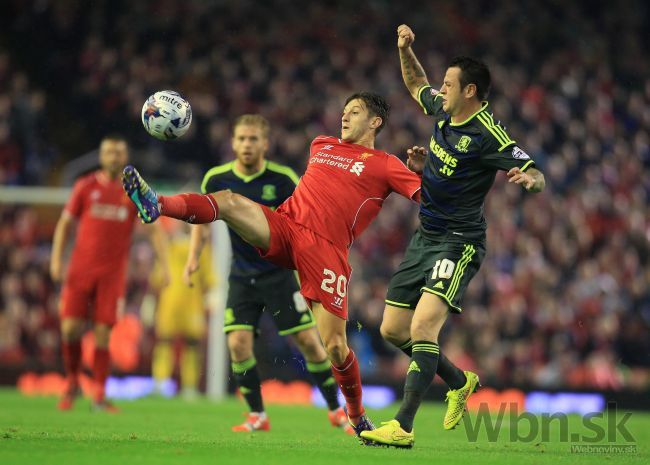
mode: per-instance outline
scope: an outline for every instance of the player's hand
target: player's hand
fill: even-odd
[[[199,268],[199,263],[197,259],[193,258],[189,258],[185,266],[183,274],[183,280],[186,285],[193,288],[193,284],[191,279],[191,275],[196,272]]]
[[[55,283],[59,283],[62,281],[63,273],[63,268],[61,262],[57,260],[51,260],[50,265],[50,276],[53,282]]]
[[[397,44],[398,48],[402,49],[403,48],[407,48],[411,46],[415,39],[415,35],[410,27],[405,24],[401,24],[397,29],[398,40]]]
[[[520,168],[515,167],[506,172],[509,179],[508,182],[518,184],[523,186],[526,190],[530,190],[535,184],[535,180],[531,176],[524,172],[522,172]]]
[[[407,162],[407,166],[410,170],[416,172],[414,173],[421,174],[423,171],[427,153],[429,151],[424,147],[414,146],[407,150],[407,154],[408,158]]]

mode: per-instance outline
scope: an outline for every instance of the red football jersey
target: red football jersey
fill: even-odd
[[[125,194],[120,179],[111,180],[99,170],[80,178],[74,185],[72,194],[65,207],[66,211],[79,220],[75,243],[69,268],[83,272],[110,269],[116,269],[125,265],[127,261],[133,231],[137,217],[137,209]]]
[[[277,210],[280,214],[285,214],[298,223],[312,230],[335,244],[346,248],[350,246],[356,237],[362,233],[379,212],[384,201],[391,192],[396,192],[407,198],[417,200],[421,182],[420,177],[408,169],[403,162],[393,155],[385,152],[346,142],[334,137],[318,136],[312,141],[308,166],[293,194]]]

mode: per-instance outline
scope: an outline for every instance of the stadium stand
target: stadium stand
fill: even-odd
[[[0,28],[0,185],[58,185],[64,164],[92,149],[106,131],[121,131],[132,141],[134,162],[156,178],[173,183],[199,182],[200,172],[229,158],[229,123],[242,112],[261,112],[273,124],[270,157],[303,171],[310,139],[321,133],[338,133],[340,102],[354,90],[367,89],[383,93],[393,106],[390,122],[378,140],[381,147],[403,157],[407,146],[427,144],[431,123],[411,100],[401,80],[394,33],[404,10],[417,11],[415,46],[433,85],[441,81],[447,60],[458,53],[480,56],[492,68],[494,87],[490,100],[496,115],[508,125],[509,132],[535,159],[546,175],[547,191],[530,197],[499,178],[487,201],[488,255],[465,298],[463,315],[450,319],[442,344],[448,357],[466,369],[477,369],[484,383],[496,386],[558,387],[645,390],[650,386],[650,65],[646,27],[649,7],[641,1],[599,3],[599,9],[590,9],[591,2],[477,1],[462,0],[443,6],[413,2],[374,1],[362,17],[344,6],[307,2],[297,10],[289,0],[266,3],[239,1],[223,7],[198,0],[182,2],[12,2]],[[55,367],[59,361],[56,291],[46,275],[52,230],[56,214],[34,207],[3,204],[0,200],[0,366]],[[416,207],[391,198],[378,220],[352,248],[353,280],[350,299],[350,338],[369,378],[402,380],[406,359],[382,342],[379,330],[387,281],[397,266],[417,222]],[[141,129],[140,108],[149,92],[164,88],[178,89],[191,101],[195,119],[190,133],[176,143],[158,144]],[[137,302],[147,284],[130,282],[131,302]],[[534,26],[514,11],[517,6],[536,19]],[[22,45],[8,49],[8,33]],[[143,244],[133,266],[148,253]],[[58,46],[41,48],[44,39]]]

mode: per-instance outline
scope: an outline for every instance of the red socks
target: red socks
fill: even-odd
[[[81,340],[66,342],[62,342],[62,351],[64,366],[68,383],[67,389],[74,389],[78,384],[78,379],[81,361]]]
[[[95,348],[94,355],[93,369],[94,379],[96,385],[95,402],[100,402],[104,400],[105,396],[105,386],[110,370],[110,357],[108,349],[102,348]]]
[[[160,205],[160,210],[162,215],[185,221],[189,223],[197,224],[201,224],[213,222],[217,220],[219,210],[218,205],[214,198],[210,195],[206,195],[193,193],[187,193],[173,196],[159,196],[158,201]]]
[[[355,419],[359,417],[365,413],[362,403],[362,387],[358,361],[353,351],[351,349],[344,363],[340,366],[332,366],[332,372],[346,400],[347,411],[350,418]]]

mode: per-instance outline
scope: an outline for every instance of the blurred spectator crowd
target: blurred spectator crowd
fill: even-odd
[[[547,191],[529,196],[499,177],[487,200],[488,255],[465,297],[463,314],[449,318],[442,343],[443,350],[464,369],[476,369],[487,384],[502,386],[647,389],[650,384],[650,57],[644,27],[650,19],[649,6],[642,1],[612,2],[459,1],[451,3],[369,1],[363,7],[351,2],[296,2],[204,1],[8,1],[0,25],[0,184],[57,184],[60,166],[93,148],[105,132],[121,132],[132,142],[132,160],[147,172],[177,185],[199,181],[205,169],[230,159],[230,121],[244,112],[261,112],[273,123],[270,157],[303,172],[310,140],[318,134],[338,134],[343,101],[351,92],[368,89],[384,94],[392,105],[392,115],[377,144],[402,157],[407,147],[427,144],[432,125],[402,84],[396,46],[396,26],[405,21],[417,33],[414,48],[434,86],[439,84],[450,58],[461,53],[482,58],[491,68],[494,86],[490,99],[496,117],[504,121],[511,136],[532,156],[546,176]],[[56,294],[47,278],[50,235],[40,226],[37,209],[0,205],[0,363],[31,358],[51,365],[57,358]],[[390,199],[374,225],[352,247],[353,276],[350,289],[350,336],[368,376],[403,378],[406,358],[381,341],[379,330],[387,281],[397,266],[417,222],[416,208],[401,199]],[[144,133],[140,120],[140,108],[149,94],[168,87],[182,92],[192,104],[194,119],[190,133],[174,143],[159,143]]]

